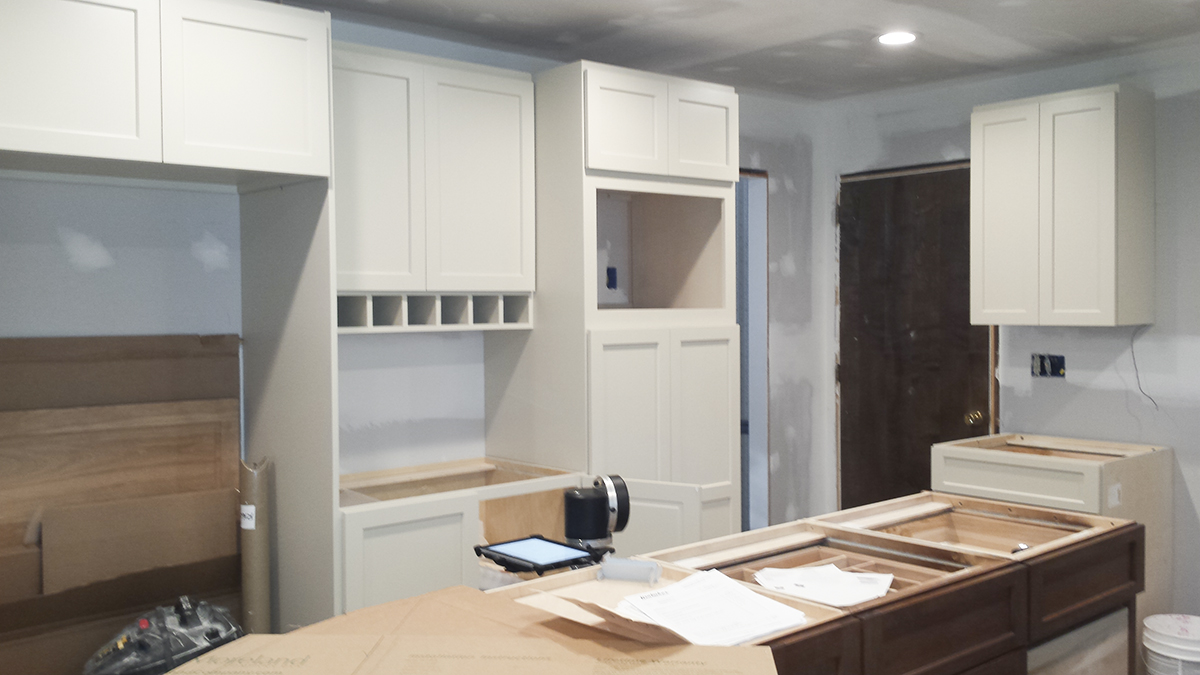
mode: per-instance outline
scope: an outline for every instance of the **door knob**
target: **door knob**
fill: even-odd
[[[981,424],[985,417],[981,410],[973,410],[964,415],[964,421],[967,426],[975,426]]]

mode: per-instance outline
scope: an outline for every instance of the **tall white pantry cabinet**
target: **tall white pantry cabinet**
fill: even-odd
[[[486,425],[489,453],[533,464],[584,472],[621,474],[630,486],[632,509],[628,527],[613,542],[622,556],[740,531],[739,348],[735,312],[734,182],[738,179],[737,95],[727,87],[655,75],[582,61],[536,75],[538,247],[538,321],[530,335],[490,335],[484,350],[488,365]]]

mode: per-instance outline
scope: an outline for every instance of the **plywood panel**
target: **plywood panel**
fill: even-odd
[[[235,335],[156,335],[47,338],[0,338],[0,383],[0,411],[8,411],[239,397],[239,337]]]
[[[234,399],[7,412],[0,413],[0,466],[0,521],[18,523],[27,521],[39,507],[63,506],[176,493],[236,487],[239,450],[238,402]]]

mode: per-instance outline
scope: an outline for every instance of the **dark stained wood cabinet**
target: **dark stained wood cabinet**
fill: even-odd
[[[858,615],[863,625],[863,671],[875,675],[956,675],[1026,645],[1028,632],[1028,597],[1027,568],[1018,564],[1009,564],[995,571],[926,593],[883,605]]]
[[[848,616],[812,629],[795,633],[766,643],[772,650],[778,675],[860,675],[864,673],[862,666],[862,629],[860,620]]]
[[[1144,587],[1144,553],[1145,527],[1139,524],[1131,523],[1106,534],[1024,561],[1029,568],[1030,641],[1036,644],[1050,639],[1071,629],[1129,604]]]

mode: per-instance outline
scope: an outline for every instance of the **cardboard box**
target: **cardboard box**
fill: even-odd
[[[50,594],[151,569],[177,566],[237,554],[237,493],[232,488],[47,509],[42,528],[42,573],[43,593]]]
[[[306,635],[293,633],[285,635],[249,635],[189,662],[170,672],[174,675],[275,675],[284,672],[293,675],[421,675],[432,672],[448,675],[561,675],[565,673],[621,673],[627,675],[672,673],[738,675],[763,675],[775,673],[773,658],[768,648],[743,647],[731,648],[685,646],[629,649],[630,642],[617,646],[587,641],[561,643],[545,638],[486,637],[387,635]]]
[[[41,591],[41,552],[38,547],[19,545],[0,549],[0,604],[6,603],[38,595]]]

